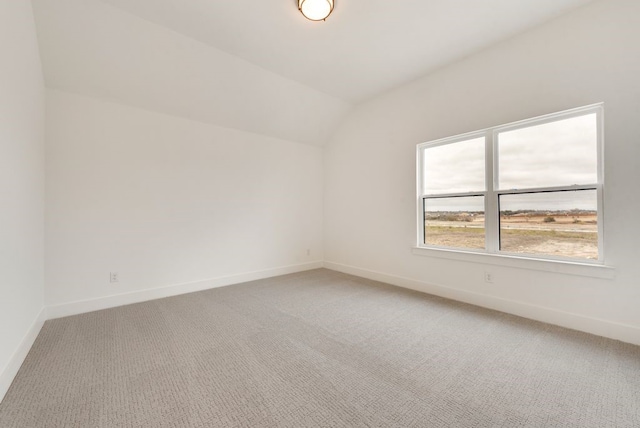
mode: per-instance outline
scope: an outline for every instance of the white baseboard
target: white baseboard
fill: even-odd
[[[99,298],[72,302],[48,307],[48,319],[53,319],[131,304],[168,297],[241,283],[261,279],[324,267],[322,260],[306,263],[238,274],[229,276],[219,277],[201,281],[166,286],[157,288],[142,290]]]
[[[383,273],[333,262],[324,261],[325,268],[414,290],[511,314],[542,322],[560,326],[637,345],[640,345],[640,328],[633,326],[561,311],[512,300],[487,295],[440,285],[436,285],[413,279]]]
[[[47,318],[47,310],[44,306],[30,327],[16,350],[11,357],[6,367],[0,374],[0,402],[3,400],[13,381],[31,348]]]

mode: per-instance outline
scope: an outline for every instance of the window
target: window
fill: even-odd
[[[594,105],[418,145],[418,246],[425,248],[455,249],[476,252],[564,260],[603,262],[602,243],[603,238],[602,105]]]

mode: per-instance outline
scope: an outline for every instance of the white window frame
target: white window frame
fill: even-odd
[[[478,131],[418,144],[417,149],[417,247],[415,253],[433,256],[433,252],[477,254],[528,260],[534,260],[540,266],[540,261],[563,262],[584,265],[604,265],[604,206],[603,202],[604,184],[604,108],[603,103],[591,105],[493,127]],[[597,130],[597,182],[581,185],[562,186],[498,190],[498,135],[503,132],[520,129],[594,113],[596,114]],[[511,253],[499,250],[500,245],[499,222],[499,199],[500,195],[564,191],[575,191],[577,190],[595,190],[597,195],[598,229],[598,259],[596,260],[548,255],[520,253]],[[485,145],[485,191],[436,194],[428,194],[423,190],[424,181],[423,154],[426,149],[468,140],[484,137]],[[429,245],[424,242],[425,231],[424,204],[425,199],[432,198],[457,197],[462,196],[484,196],[485,214],[485,249],[444,247]]]

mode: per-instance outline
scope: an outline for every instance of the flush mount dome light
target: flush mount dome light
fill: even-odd
[[[314,21],[319,21],[324,20],[330,15],[333,10],[334,6],[334,0],[298,0],[299,5],[299,9],[304,16],[308,19]]]

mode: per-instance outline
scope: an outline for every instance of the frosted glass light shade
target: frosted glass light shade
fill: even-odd
[[[327,18],[331,13],[334,7],[334,0],[298,0],[299,5],[299,9],[304,16],[310,20],[317,21],[323,20]]]

